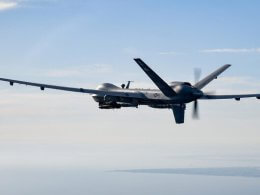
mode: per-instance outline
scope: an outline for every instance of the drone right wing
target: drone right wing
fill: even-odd
[[[260,99],[260,94],[241,94],[239,95],[205,95],[200,98],[201,99],[210,99],[214,100],[215,98],[215,100],[220,99],[231,99],[240,100],[242,98],[251,98],[256,97],[254,98]]]
[[[136,58],[135,61],[142,69],[155,84],[162,92],[165,96],[169,97],[173,97],[176,96],[176,92],[162,79],[146,64],[139,58]]]

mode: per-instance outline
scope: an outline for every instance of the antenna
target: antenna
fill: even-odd
[[[129,89],[130,85],[131,82],[135,82],[133,81],[128,81],[127,86],[126,84],[126,89]]]

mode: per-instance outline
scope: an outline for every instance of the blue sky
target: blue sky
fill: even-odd
[[[206,90],[215,90],[219,93],[235,93],[260,92],[259,66],[260,58],[259,22],[260,18],[258,1],[149,1],[129,1],[43,0],[12,0],[8,1],[0,1],[0,73],[3,77],[62,85],[92,88],[103,82],[120,84],[129,80],[135,80],[134,87],[154,87],[152,83],[134,62],[133,57],[141,57],[149,64],[167,81],[181,80],[193,82],[193,68],[201,67],[204,75],[212,71],[221,65],[229,63],[233,65],[220,79],[213,82]],[[187,109],[186,122],[183,126],[175,126],[172,114],[169,110],[154,110],[143,107],[139,109],[126,109],[118,111],[106,111],[98,110],[96,103],[87,95],[47,90],[43,93],[38,89],[21,86],[10,87],[4,82],[0,86],[1,100],[0,139],[7,149],[2,151],[2,166],[20,163],[24,165],[38,164],[49,165],[64,163],[64,159],[71,159],[69,166],[81,164],[88,166],[109,167],[121,166],[130,167],[149,166],[153,168],[176,165],[168,156],[179,154],[227,154],[241,155],[249,153],[253,155],[259,151],[259,124],[260,104],[256,99],[238,101],[220,101],[200,102],[201,120],[197,121],[191,120],[190,105]],[[66,153],[67,148],[71,148],[71,153],[81,151],[72,155]],[[195,161],[193,165],[211,165]],[[187,160],[183,166],[189,166],[191,161]],[[42,149],[42,145],[47,143],[48,147]],[[107,153],[113,154],[108,160]],[[18,147],[21,155],[16,155]],[[60,158],[55,154],[64,154]]]

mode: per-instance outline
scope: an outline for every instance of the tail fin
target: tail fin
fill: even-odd
[[[185,113],[186,106],[184,105],[174,105],[173,104],[172,109],[175,119],[176,124],[182,124],[184,123]]]

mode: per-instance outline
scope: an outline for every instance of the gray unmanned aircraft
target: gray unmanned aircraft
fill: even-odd
[[[99,103],[99,109],[118,109],[122,107],[137,107],[140,105],[146,105],[153,108],[166,109],[171,109],[175,118],[176,123],[180,124],[184,123],[185,109],[187,103],[194,102],[193,109],[193,114],[194,118],[198,118],[198,100],[227,99],[234,99],[238,101],[242,98],[247,98],[254,97],[260,100],[260,94],[225,95],[214,95],[202,92],[202,89],[213,80],[218,78],[217,77],[232,65],[228,64],[224,65],[203,79],[199,81],[197,73],[195,76],[197,81],[193,86],[188,82],[173,82],[167,83],[161,78],[146,64],[139,58],[136,58],[135,61],[154,83],[159,89],[136,89],[130,88],[130,80],[127,85],[123,84],[119,87],[110,83],[104,83],[100,85],[95,89],[76,88],[45,84],[28,82],[3,78],[0,78],[1,81],[9,82],[12,87],[14,83],[38,87],[42,90],[46,88],[75,92],[91,94],[95,101]]]

